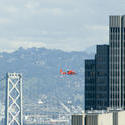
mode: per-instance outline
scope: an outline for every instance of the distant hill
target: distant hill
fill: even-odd
[[[86,51],[87,53],[92,55],[96,53],[96,45],[92,45],[94,46],[91,46],[85,49],[85,53]]]
[[[84,60],[92,57],[92,54],[87,54],[87,52],[66,52],[59,50],[54,50],[43,48],[33,48],[27,49],[19,48],[18,50],[12,53],[0,53],[0,73],[1,79],[5,74],[7,72],[19,72],[23,74],[23,95],[24,103],[34,102],[41,98],[44,95],[48,96],[48,98],[54,97],[57,99],[62,100],[65,102],[71,100],[73,104],[83,105],[84,104],[83,99],[84,101]],[[73,76],[61,76],[59,72],[60,68],[62,68],[65,72],[69,69],[71,69],[77,72],[77,74]],[[0,87],[0,97],[3,101],[4,100],[3,96],[5,87],[5,81],[2,81]]]

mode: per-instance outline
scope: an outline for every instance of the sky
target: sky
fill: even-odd
[[[65,51],[83,51],[91,46],[98,44],[108,44],[109,39],[108,34],[109,15],[125,15],[125,0],[0,0],[0,51],[6,51],[10,52],[15,50],[20,47],[28,48],[33,47],[44,47],[52,49],[61,49]]]

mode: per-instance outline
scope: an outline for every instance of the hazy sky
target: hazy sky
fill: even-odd
[[[8,50],[10,51],[16,49],[21,46],[25,48],[30,47],[43,47],[61,49],[68,51],[72,51],[73,50],[77,51],[86,49],[88,47],[93,45],[98,44],[108,43],[108,29],[109,15],[119,15],[117,14],[125,15],[125,0],[0,0],[0,50]]]

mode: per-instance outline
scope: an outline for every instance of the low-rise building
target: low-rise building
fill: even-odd
[[[89,111],[84,114],[80,115],[78,114],[72,115],[72,122],[71,120],[72,125],[125,125],[125,110],[111,110],[107,111],[105,110],[101,111],[97,110],[92,110],[94,111]]]
[[[90,113],[86,114],[85,119],[85,125],[113,125],[113,114],[111,113],[103,112],[105,113],[101,112],[103,113]]]
[[[84,124],[85,122],[85,115],[83,114],[74,114],[73,116],[72,114],[71,123],[73,125],[86,125]]]

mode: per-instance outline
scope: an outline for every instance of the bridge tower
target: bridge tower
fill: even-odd
[[[23,125],[23,121],[22,106],[22,74],[18,73],[7,73],[6,76],[6,95],[5,110],[5,125]]]

